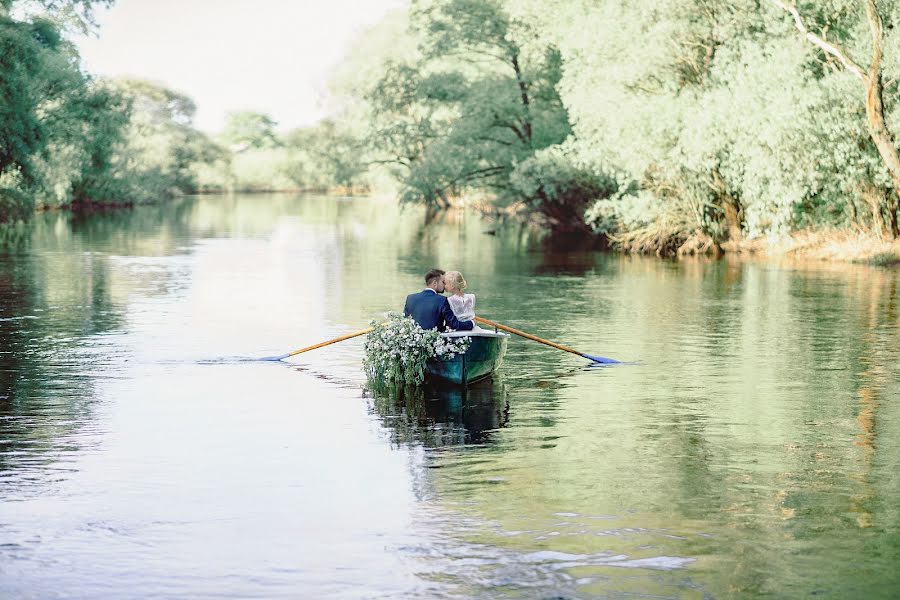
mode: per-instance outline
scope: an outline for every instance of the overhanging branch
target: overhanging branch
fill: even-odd
[[[856,77],[865,82],[867,78],[866,72],[867,70],[851,59],[847,53],[837,45],[827,41],[819,36],[809,31],[806,27],[795,5],[787,3],[781,0],[770,0],[775,6],[789,13],[793,18],[795,26],[804,36],[805,38],[825,52],[835,57]]]

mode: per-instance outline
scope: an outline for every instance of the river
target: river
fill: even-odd
[[[703,259],[677,261],[548,248],[517,227],[494,229],[473,214],[455,213],[425,227],[420,209],[400,210],[392,200],[283,195],[188,197],[163,205],[89,216],[45,213],[5,236],[0,255],[0,598],[798,598],[895,598],[900,579],[900,269]],[[516,337],[496,377],[467,391],[429,387],[418,397],[381,396],[368,390],[361,367],[362,337],[277,363],[252,361],[364,328],[423,286],[422,275],[432,266],[463,271],[480,314],[584,351],[633,363],[594,369],[583,359]]]

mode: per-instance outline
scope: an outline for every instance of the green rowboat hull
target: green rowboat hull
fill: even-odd
[[[471,343],[466,352],[447,359],[431,359],[426,365],[427,373],[430,379],[437,379],[460,385],[467,385],[491,375],[501,364],[506,352],[509,334],[486,331],[476,331],[472,332],[455,332],[442,334],[443,337],[455,338],[460,337],[471,337]]]

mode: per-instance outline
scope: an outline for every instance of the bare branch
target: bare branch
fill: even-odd
[[[501,145],[508,146],[513,146],[514,144],[508,141],[497,139],[487,136],[479,136],[474,139],[481,141],[496,143]]]
[[[400,157],[396,157],[398,158],[379,160],[372,160],[364,162],[367,165],[396,164],[401,165],[411,170],[411,164],[406,160]]]
[[[882,21],[876,6],[875,0],[866,0],[866,14],[870,27],[873,44],[873,52],[872,61],[869,68],[869,73],[870,77],[879,76],[882,57],[883,56],[882,47],[883,34]]]
[[[527,145],[530,141],[527,137],[525,133],[514,124],[502,121],[497,113],[493,112],[494,119],[490,126],[495,127],[510,128],[522,142]]]
[[[793,18],[795,26],[804,36],[807,40],[818,47],[825,52],[834,56],[852,73],[859,79],[864,82],[867,80],[866,69],[861,66],[851,59],[846,52],[838,46],[809,31],[806,27],[795,5],[787,3],[781,0],[770,0],[775,6],[789,13]]]
[[[509,168],[504,166],[492,166],[463,173],[447,182],[441,187],[436,189],[440,193],[444,193],[452,189],[461,183],[466,183],[480,179],[485,179],[509,171]]]

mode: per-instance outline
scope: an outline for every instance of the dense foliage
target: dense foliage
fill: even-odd
[[[404,18],[387,18],[381,35],[372,33],[360,40],[360,49],[342,69],[338,89],[357,101],[346,118],[358,123],[374,163],[391,165],[391,173],[401,182],[404,199],[444,208],[454,196],[483,197],[560,231],[590,228],[627,248],[660,252],[711,249],[750,237],[779,236],[803,228],[849,227],[887,238],[899,236],[900,157],[896,139],[900,116],[900,3],[896,0],[822,0],[797,4],[784,0],[634,0],[415,0]]]
[[[82,26],[90,22],[91,2],[44,1],[27,5],[57,11],[23,20],[9,18],[10,1],[0,4],[0,94],[5,99],[0,106],[0,223],[25,217],[36,207],[124,205],[153,200],[194,189],[192,166],[199,161],[211,161],[220,151],[210,140],[190,126],[195,107],[190,99],[168,89],[138,81],[100,81],[82,72],[74,47],[65,38],[66,29],[73,21]]]
[[[466,352],[471,338],[444,338],[435,330],[423,330],[412,318],[396,313],[389,313],[387,321],[381,323],[373,322],[374,331],[368,334],[364,346],[365,350],[364,369],[371,380],[384,384],[405,386],[422,384],[424,380],[427,360],[434,358],[453,358],[457,354]]]
[[[614,181],[605,176],[573,175],[573,165],[560,166],[555,154],[542,152],[565,141],[571,134],[570,122],[558,92],[562,64],[556,47],[539,41],[538,24],[513,18],[498,0],[448,0],[413,3],[404,35],[412,37],[404,54],[389,53],[371,81],[362,80],[349,90],[359,96],[368,110],[361,120],[372,163],[387,166],[389,172],[401,182],[401,199],[439,209],[449,208],[454,198],[466,195],[481,195],[497,205],[509,206],[523,203],[552,227],[563,230],[586,229],[583,214],[587,201],[607,196]]]
[[[598,202],[591,214],[595,222],[625,243],[654,248],[685,243],[698,236],[717,243],[749,236],[776,235],[807,226],[854,226],[897,237],[898,174],[875,140],[896,129],[899,40],[894,29],[900,4],[892,0],[868,1],[829,0],[799,5],[777,1],[655,0],[651,2],[517,2],[518,9],[538,20],[543,14],[553,22],[546,35],[559,47],[566,67],[559,89],[571,115],[578,153],[596,165],[614,164],[636,193]],[[867,112],[867,92],[879,81],[890,82],[883,95],[885,126],[877,133]],[[873,38],[872,21],[880,18],[886,25],[883,39]],[[863,80],[848,65],[850,55],[865,66]]]

